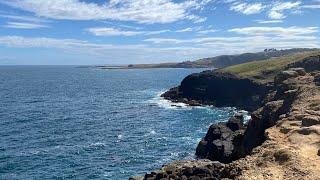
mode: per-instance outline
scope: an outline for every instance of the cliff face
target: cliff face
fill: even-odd
[[[233,117],[228,122],[212,125],[204,138],[199,144],[197,151],[197,155],[202,158],[207,158],[215,161],[207,161],[203,160],[193,161],[180,161],[164,166],[160,172],[154,172],[146,175],[141,179],[203,179],[207,178],[220,179],[226,178],[231,179],[319,179],[320,175],[320,112],[320,91],[319,82],[320,72],[314,72],[307,74],[300,68],[285,70],[275,77],[275,86],[274,91],[270,92],[266,98],[266,103],[258,109],[252,113],[252,118],[244,128],[240,116]],[[224,162],[228,164],[220,163]]]
[[[259,108],[252,112],[252,118],[247,124],[243,124],[241,115],[237,115],[226,122],[212,125],[205,136],[198,145],[196,151],[196,155],[200,158],[205,158],[211,160],[179,161],[168,165],[164,165],[161,171],[147,174],[141,179],[211,179],[286,179],[319,179],[320,175],[320,80],[319,56],[307,58],[302,61],[288,65],[285,71],[283,71],[276,75],[272,88],[269,88],[269,94],[264,90],[264,96],[258,93],[264,101]],[[218,83],[221,81],[241,81],[243,80],[231,75],[217,74],[210,72],[199,73],[186,78],[179,88],[173,89],[164,95],[175,100],[182,101],[198,104],[192,100],[185,99],[189,91],[191,97],[200,99],[199,102],[207,102],[201,96],[201,92],[212,93],[209,89],[208,81]],[[202,82],[193,82],[199,87],[204,87],[205,91],[195,88],[190,88],[191,82],[202,79]],[[237,97],[231,94],[237,90],[229,90],[230,95],[224,97],[234,97],[238,101]],[[206,73],[213,73],[208,76],[213,77],[213,79],[201,77]],[[222,90],[212,92],[219,94]],[[250,88],[250,83],[244,83]],[[231,85],[229,88],[237,88]]]
[[[250,111],[257,109],[263,103],[263,99],[270,89],[270,86],[263,85],[253,81],[249,79],[241,78],[231,74],[227,73],[211,71],[204,71],[204,72],[193,74],[188,76],[182,81],[180,86],[172,89],[162,95],[165,98],[174,101],[178,101],[193,105],[205,104],[208,105],[213,105],[217,107],[222,107],[231,106],[236,107]]]

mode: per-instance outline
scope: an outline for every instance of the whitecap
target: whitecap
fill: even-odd
[[[243,114],[243,118],[245,124],[246,123],[251,120],[251,116],[248,111],[243,110],[239,110],[241,111],[238,111],[238,113],[242,113]]]
[[[105,143],[97,142],[96,143],[92,143],[88,146],[91,147],[104,147],[105,145]]]
[[[145,136],[149,136],[157,134],[156,133],[156,131],[154,130],[150,130],[149,132],[144,135]]]
[[[178,102],[174,102],[164,99],[164,98],[160,96],[167,91],[159,91],[155,96],[155,97],[147,101],[148,104],[157,105],[159,107],[166,109],[171,109],[175,110],[184,109],[191,109],[191,107],[184,103]]]
[[[123,134],[122,136],[121,134],[117,136],[119,138],[117,139],[122,139],[123,138]]]

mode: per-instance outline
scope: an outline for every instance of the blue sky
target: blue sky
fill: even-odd
[[[320,35],[319,31],[320,21],[320,0],[170,0],[0,0],[0,65],[24,64],[111,64],[154,63],[192,60],[224,54],[231,54],[261,51],[266,48],[273,48],[284,49],[298,47],[304,47],[315,48],[320,47]]]

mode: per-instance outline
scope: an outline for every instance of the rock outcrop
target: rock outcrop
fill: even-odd
[[[242,118],[239,114],[229,119],[227,122],[211,125],[205,137],[200,141],[196,150],[196,155],[200,158],[205,158],[210,160],[179,161],[165,166],[160,171],[147,174],[140,179],[270,179],[320,179],[320,78],[319,66],[320,62],[316,58],[312,57],[303,60],[301,64],[297,63],[291,64],[283,71],[276,76],[271,89],[267,88],[269,93],[259,94],[263,100],[260,107],[251,113],[251,119],[247,124],[243,124]],[[206,85],[205,81],[220,82],[218,76],[221,79],[239,82],[238,78],[231,76],[214,74],[213,79],[209,79],[203,78],[198,87],[204,87],[205,90],[210,89]],[[184,97],[188,90],[182,89],[182,85],[173,91],[168,92],[167,97],[174,97],[175,100]],[[201,89],[191,89],[190,91],[196,92],[201,94]],[[201,78],[201,74],[197,74],[197,79]],[[239,98],[235,103],[239,105]],[[202,82],[205,86],[199,86]],[[199,103],[199,100],[192,103]],[[315,69],[312,67],[319,67]]]
[[[241,78],[229,73],[222,72],[208,71],[203,72],[194,74],[188,76],[182,81],[180,86],[172,89],[162,95],[166,99],[177,102],[183,102],[192,105],[206,104],[207,105],[213,105],[217,107],[224,107],[228,106],[237,107],[245,110],[252,111],[258,108],[263,104],[263,100],[265,96],[269,91],[271,87],[265,84],[261,84],[252,80],[245,78]]]
[[[196,160],[192,161],[179,161],[163,166],[161,170],[157,172],[153,172],[145,174],[144,177],[140,177],[130,178],[132,180],[165,180],[169,179],[180,180],[186,180],[193,179],[191,180],[210,179],[216,180],[223,179],[233,179],[238,176],[239,176],[241,172],[240,168],[235,167],[231,165],[227,165],[216,161],[204,160]]]
[[[241,144],[241,140],[244,134],[245,128],[243,122],[243,114],[238,114],[231,118],[227,122],[223,122],[216,124],[211,125],[205,137],[199,143],[196,150],[196,155],[200,158],[204,158],[225,163],[229,163],[239,158],[238,149]]]
[[[240,116],[238,115],[230,119],[224,123],[213,124],[209,129],[205,137],[199,143],[196,150],[196,155],[200,158],[205,158],[225,163],[229,163],[251,153],[252,149],[262,144],[266,139],[265,130],[275,125],[281,115],[285,116],[285,115],[290,109],[296,95],[297,91],[294,86],[293,81],[288,79],[295,78],[306,74],[302,68],[295,68],[293,69],[287,70],[280,73],[275,77],[275,90],[268,97],[268,102],[260,108],[252,113],[252,118],[248,123],[246,129],[244,126]],[[319,120],[311,116],[304,117],[305,124],[311,125]]]
[[[290,64],[289,64],[287,68],[293,68],[297,67],[300,68],[304,68],[306,72],[319,71],[320,69],[320,57],[319,55],[317,56],[313,56],[303,59],[305,60],[300,61]]]
[[[320,175],[320,160],[319,156],[320,142],[320,88],[318,82],[319,72],[306,73],[300,68],[295,68],[284,71],[275,77],[274,90],[265,96],[266,102],[263,106],[252,113],[252,118],[245,126],[241,120],[241,116],[237,116],[230,119],[225,123],[219,123],[210,127],[206,135],[197,147],[197,157],[210,159],[215,161],[204,160],[186,161],[180,161],[164,166],[161,171],[147,174],[141,179],[271,179],[319,179]]]

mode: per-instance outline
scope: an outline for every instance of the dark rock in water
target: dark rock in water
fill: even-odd
[[[238,152],[236,146],[242,144],[237,141],[241,140],[241,136],[242,136],[244,131],[243,116],[236,116],[231,118],[230,118],[228,122],[211,125],[204,139],[201,141],[199,143],[196,150],[196,155],[200,158],[206,158],[215,161],[223,162],[224,163],[228,163],[234,160],[234,158],[238,156]]]
[[[172,89],[162,95],[165,98],[169,100],[182,102],[194,105],[200,104],[213,105],[217,107],[221,107],[230,106],[236,107],[250,111],[257,109],[263,103],[263,99],[269,90],[266,86],[253,81],[249,79],[241,78],[238,77],[229,73],[218,72],[214,71],[205,71],[203,72],[189,75],[182,81],[180,86]]]
[[[320,156],[320,148],[317,153],[318,156]]]

